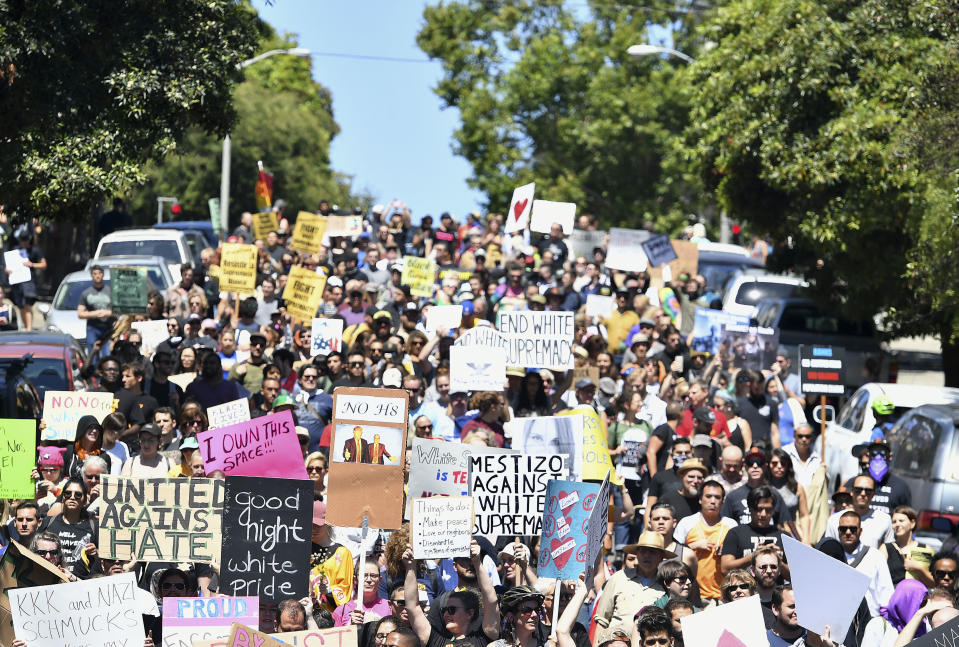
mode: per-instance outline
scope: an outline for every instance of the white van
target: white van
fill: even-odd
[[[181,230],[145,228],[143,229],[129,229],[112,232],[101,239],[94,256],[94,260],[118,255],[159,256],[165,259],[175,281],[180,281],[180,266],[184,263],[193,264],[193,256],[187,239]]]

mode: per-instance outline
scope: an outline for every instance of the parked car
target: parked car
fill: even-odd
[[[112,232],[101,239],[94,255],[94,262],[108,257],[119,256],[159,256],[164,258],[175,281],[180,280],[180,266],[184,263],[193,264],[193,255],[184,233],[175,229],[129,229]]]
[[[31,356],[22,370],[22,375],[32,383],[41,399],[47,390],[70,391],[85,391],[87,386],[80,376],[86,360],[85,356],[80,346],[72,336],[60,333],[29,331],[0,332],[0,364]]]
[[[859,388],[846,402],[835,419],[826,425],[826,457],[827,473],[830,492],[850,478],[859,473],[859,460],[852,456],[851,450],[854,446],[868,441],[876,424],[872,403],[882,394],[891,399],[895,407],[892,417],[893,421],[899,421],[909,412],[917,407],[932,404],[940,405],[949,404],[959,405],[959,389],[955,388],[889,383],[868,383]],[[817,407],[814,413],[814,420],[825,414]]]
[[[697,244],[699,252],[698,263],[698,273],[703,275],[707,281],[707,288],[722,297],[724,288],[731,277],[749,270],[755,270],[763,267],[762,261],[751,256],[745,248],[736,245],[708,242],[702,242]]]
[[[27,353],[19,357],[0,357],[0,417],[8,419],[30,419],[39,420],[42,414],[42,398],[34,386],[24,374],[24,369],[32,360],[31,354]]]
[[[753,270],[738,275],[731,279],[725,288],[722,308],[725,312],[753,317],[757,315],[757,304],[764,299],[775,298],[787,298],[796,296],[801,289],[808,286],[807,282],[799,277],[766,273],[762,271]]]

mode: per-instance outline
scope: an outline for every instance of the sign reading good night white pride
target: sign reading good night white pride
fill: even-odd
[[[381,397],[340,393],[335,400],[336,408],[333,417],[337,419],[372,422],[400,424],[407,424],[404,398],[385,396]]]
[[[535,232],[550,233],[553,223],[562,225],[564,235],[569,236],[573,232],[576,209],[576,203],[554,202],[542,200],[534,200],[530,226],[530,230]]]

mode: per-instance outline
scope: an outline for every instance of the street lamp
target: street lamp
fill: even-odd
[[[221,230],[225,238],[228,234],[228,207],[230,191],[231,141],[229,133],[223,139],[221,166],[220,213]],[[290,48],[269,50],[238,64],[237,69],[239,70],[276,55],[290,55],[305,58],[311,57],[311,50],[304,48]]]
[[[627,50],[627,54],[635,58],[653,55],[666,54],[674,56],[683,60],[688,63],[692,63],[696,62],[693,58],[675,49],[648,44],[632,45]]]

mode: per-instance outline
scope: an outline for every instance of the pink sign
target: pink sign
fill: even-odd
[[[289,410],[199,433],[197,438],[207,475],[218,469],[228,475],[274,477],[298,479],[307,479],[305,466],[291,413]]]

